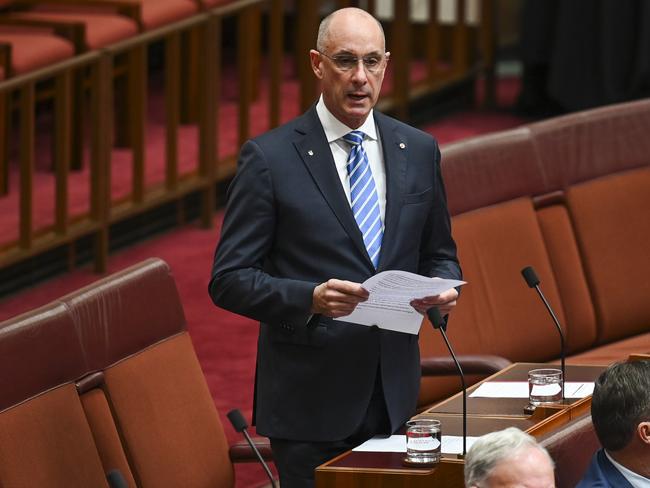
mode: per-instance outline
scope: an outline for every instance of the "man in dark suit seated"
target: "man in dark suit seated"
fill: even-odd
[[[599,450],[594,456],[583,479],[577,488],[650,488],[650,361],[636,361],[612,365],[600,375],[596,383],[592,400],[591,414],[596,433],[604,449]]]
[[[395,432],[415,411],[420,379],[418,336],[347,322],[344,317],[369,295],[360,283],[382,270],[402,270],[429,277],[461,279],[441,175],[439,146],[431,136],[374,110],[389,58],[381,25],[363,9],[347,8],[332,13],[320,25],[316,47],[309,53],[313,72],[321,82],[322,94],[318,102],[300,117],[242,145],[237,173],[230,187],[221,236],[215,256],[209,290],[215,305],[260,321],[256,373],[254,419],[258,433],[269,437],[283,488],[314,486],[314,467],[374,436]],[[459,292],[454,289],[410,303],[421,314],[436,305],[444,316],[454,307]]]

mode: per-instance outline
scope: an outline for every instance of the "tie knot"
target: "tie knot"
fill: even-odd
[[[343,139],[348,143],[354,146],[359,145],[362,143],[365,135],[365,133],[361,131],[356,130],[348,133],[343,136]]]

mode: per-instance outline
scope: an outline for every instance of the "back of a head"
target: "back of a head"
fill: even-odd
[[[637,426],[640,422],[650,420],[650,361],[637,361],[631,362],[616,363],[603,372],[596,381],[591,406],[592,419],[596,433],[603,447],[610,451],[617,451],[626,447],[631,441]]]
[[[464,473],[465,487],[488,487],[487,480],[500,462],[514,457],[525,450],[534,449],[541,453],[542,461],[545,457],[552,472],[552,461],[546,450],[538,444],[533,437],[514,427],[484,435],[477,440],[468,451],[465,461]]]

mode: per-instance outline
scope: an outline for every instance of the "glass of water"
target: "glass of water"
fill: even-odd
[[[529,391],[529,400],[531,405],[553,404],[561,402],[563,397],[563,390],[562,371],[558,369],[537,369],[529,371],[528,375]]]
[[[441,450],[441,434],[440,421],[433,419],[416,419],[407,422],[406,440],[407,446],[407,455],[406,460],[410,463],[432,464],[440,462]]]

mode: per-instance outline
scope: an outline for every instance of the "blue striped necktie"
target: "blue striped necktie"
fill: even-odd
[[[362,145],[365,134],[361,131],[353,131],[343,136],[344,140],[352,146],[347,161],[347,169],[350,179],[351,205],[355,219],[363,236],[363,240],[369,256],[376,270],[378,266],[383,234],[383,225],[381,219],[378,196],[375,183],[368,160],[367,155]]]

